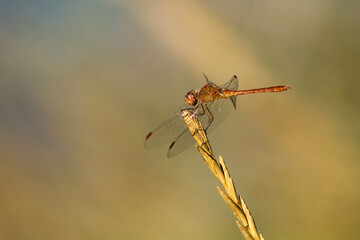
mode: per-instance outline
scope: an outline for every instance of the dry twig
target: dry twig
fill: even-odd
[[[198,150],[202,155],[205,162],[211,171],[224,187],[225,191],[224,191],[219,187],[217,186],[218,191],[230,209],[232,211],[239,221],[236,222],[241,232],[246,240],[262,240],[264,239],[261,233],[257,229],[254,220],[251,215],[244,201],[241,196],[237,195],[235,187],[232,179],[229,173],[224,161],[220,155],[219,160],[219,164],[216,160],[213,153],[209,142],[205,132],[201,124],[197,119],[193,117],[189,111],[185,110],[183,114],[184,119],[191,133],[198,145],[196,146]]]

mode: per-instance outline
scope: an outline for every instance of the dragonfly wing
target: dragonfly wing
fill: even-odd
[[[183,118],[180,113],[175,114],[173,117],[168,120],[164,122],[158,127],[149,133],[146,137],[144,141],[144,147],[148,149],[158,147],[167,143],[173,141],[179,137],[187,128],[187,126]]]
[[[201,116],[200,121],[207,133],[211,132],[214,129],[226,118],[230,115],[229,114],[234,110],[233,102],[228,99],[219,99],[208,105],[209,110],[213,116],[213,121],[212,121],[210,126],[208,126],[209,124],[209,118],[208,114],[205,114]]]
[[[228,99],[220,99],[208,105],[209,110],[213,115],[214,118],[211,124],[206,131],[210,132],[218,126],[230,113],[234,108],[232,102]],[[177,139],[171,143],[167,156],[170,158],[177,155],[192,145],[197,145],[186,125],[185,126],[185,130],[179,135]],[[198,116],[199,120],[204,128],[205,129],[209,124],[209,114],[203,114]],[[181,120],[185,123],[183,119]]]
[[[206,81],[207,84],[211,84],[217,86],[217,85],[209,80],[205,74],[206,73],[203,73],[204,77],[205,77]]]
[[[208,133],[210,132],[218,126],[224,119],[228,117],[232,110],[236,108],[236,96],[234,96],[229,99],[219,99],[213,102],[207,104],[207,106],[209,110],[213,116],[213,122],[212,120],[210,127],[209,125],[210,121],[209,114],[204,114],[199,117],[199,119],[204,128],[207,132]],[[238,80],[236,76],[234,75],[228,82],[219,87],[223,89],[236,90],[238,89]]]
[[[167,156],[168,157],[170,158],[175,156],[182,152],[190,146],[193,145],[197,144],[196,143],[191,134],[189,130],[186,125],[186,128],[182,134],[173,142],[171,144],[168,151]],[[182,119],[184,122],[185,123],[184,119]]]
[[[226,89],[234,90],[238,90],[238,79],[236,75],[234,75],[228,82],[220,86],[221,88]]]
[[[225,89],[234,90],[238,90],[238,79],[236,75],[234,75],[228,82],[220,86],[221,88]],[[236,100],[237,96],[233,96],[231,97],[230,98],[230,99],[235,109],[236,109]]]

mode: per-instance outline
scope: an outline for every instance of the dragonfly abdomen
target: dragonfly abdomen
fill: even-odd
[[[222,92],[224,97],[227,98],[234,96],[249,94],[258,93],[277,92],[281,92],[290,89],[290,87],[286,86],[271,86],[273,87],[260,88],[256,89],[242,90],[238,91],[234,90],[223,90]]]

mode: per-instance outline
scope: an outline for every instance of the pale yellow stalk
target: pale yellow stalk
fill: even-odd
[[[219,159],[219,163],[216,161],[206,134],[201,124],[197,119],[193,117],[189,111],[185,110],[183,114],[184,119],[191,133],[198,145],[196,146],[198,150],[201,154],[205,162],[211,171],[224,187],[225,191],[224,191],[219,187],[217,186],[218,191],[230,209],[234,214],[238,220],[236,222],[241,232],[246,240],[262,240],[264,239],[261,233],[257,229],[254,220],[249,211],[243,199],[236,192],[235,186],[223,159],[220,155]]]

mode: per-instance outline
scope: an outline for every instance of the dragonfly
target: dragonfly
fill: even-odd
[[[205,74],[206,84],[198,90],[190,90],[185,96],[184,103],[172,117],[147,134],[144,141],[144,148],[149,149],[155,148],[170,142],[170,144],[167,155],[170,158],[179,154],[190,146],[196,144],[183,118],[183,111],[186,110],[201,123],[206,133],[208,133],[215,129],[224,119],[228,117],[232,110],[236,108],[236,102],[237,96],[257,93],[280,92],[290,89],[288,86],[276,86],[244,90],[238,90],[238,79],[235,74],[227,83],[219,86],[209,80]]]

